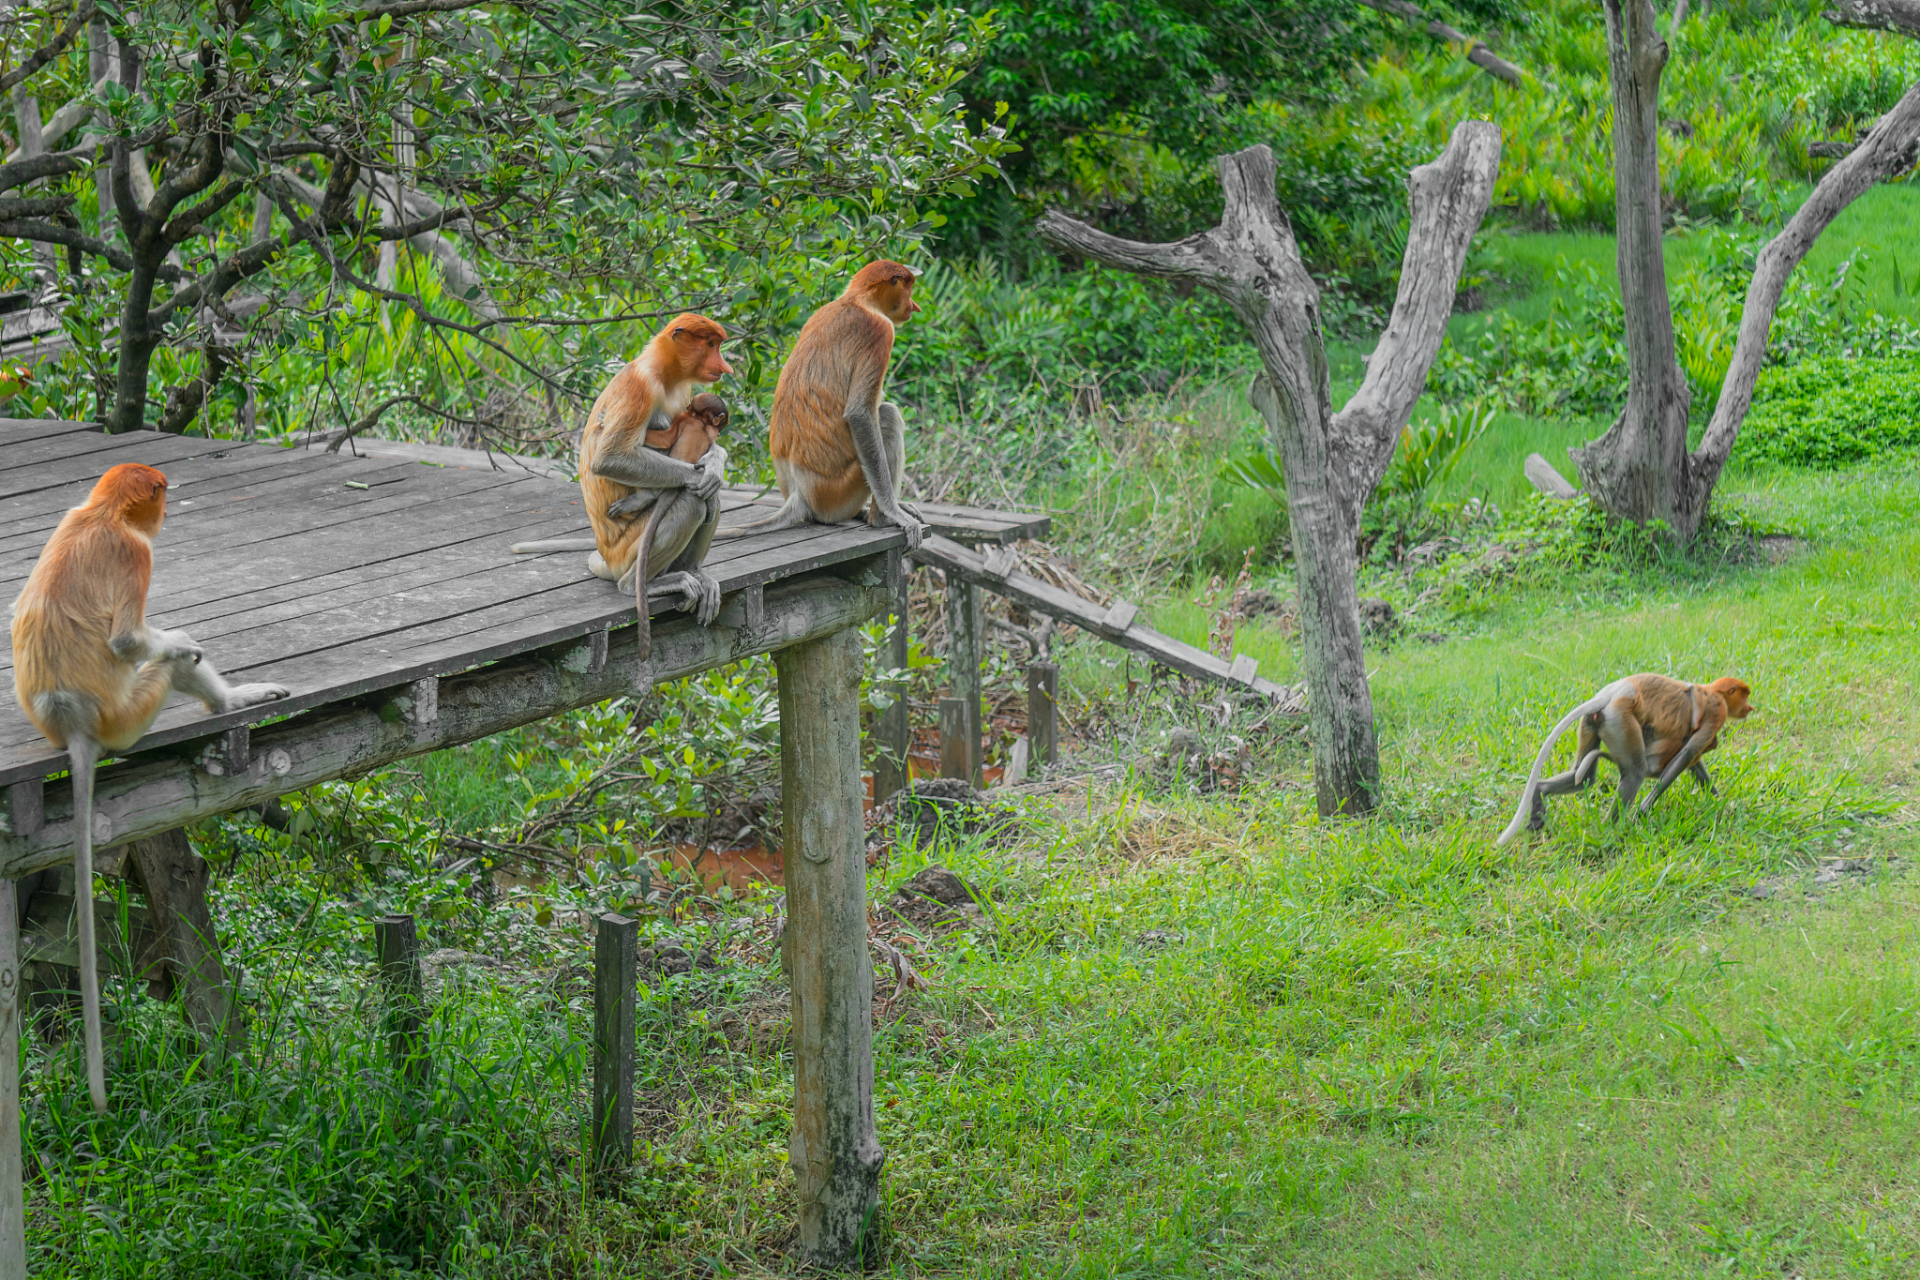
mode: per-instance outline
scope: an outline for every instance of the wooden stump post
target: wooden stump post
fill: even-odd
[[[19,918],[15,881],[0,878],[0,1280],[25,1280],[27,1274],[24,1233],[23,1151],[21,1125],[19,1055],[23,1003],[19,939]]]
[[[1032,761],[1037,765],[1053,766],[1057,761],[1057,710],[1058,666],[1051,662],[1035,661],[1027,665],[1028,707],[1028,737],[1032,747]]]
[[[605,913],[596,916],[594,972],[594,1030],[592,1146],[596,1168],[603,1173],[627,1167],[632,1158],[638,921],[617,914]]]
[[[875,757],[873,799],[876,805],[906,787],[911,780],[911,723],[907,681],[903,678],[893,683],[888,690],[894,701],[877,718],[879,749]],[[892,626],[889,635],[889,666],[903,672],[909,663],[909,607],[910,573],[902,572],[896,593]]]
[[[965,776],[973,787],[981,786],[982,689],[981,664],[983,653],[983,608],[982,587],[949,573],[947,588],[949,631],[949,683],[951,695],[964,702],[964,718],[959,733],[966,745],[966,773],[948,776]],[[943,754],[950,749],[943,744]]]
[[[941,777],[966,778],[972,783],[973,765],[967,747],[965,700],[961,698],[946,697],[939,700],[939,709],[941,744]]]
[[[860,1257],[877,1210],[883,1153],[875,1131],[871,1034],[872,966],[867,947],[867,897],[859,759],[860,641],[852,629],[777,651],[781,720],[787,951],[791,964],[795,1096],[790,1161],[798,1183],[800,1251],[815,1265],[837,1266]]]
[[[431,1065],[427,1042],[423,984],[414,919],[409,915],[392,915],[375,920],[376,949],[384,998],[384,1019],[393,1067],[415,1083],[425,1079]]]
[[[129,843],[127,863],[147,901],[158,954],[150,958],[165,965],[189,1021],[209,1055],[217,1060],[236,1047],[242,1028],[210,914],[208,899],[209,867],[193,850],[184,829],[176,828],[157,836]]]

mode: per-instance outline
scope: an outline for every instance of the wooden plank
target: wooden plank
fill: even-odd
[[[170,488],[170,521],[176,517],[182,500],[199,501],[207,495],[268,476],[277,470],[291,472],[298,468],[312,468],[308,461],[286,450],[250,449],[225,455],[211,454],[172,463],[165,468]],[[83,477],[65,485],[9,499],[0,519],[0,538],[38,531],[49,533],[66,511],[83,502],[97,477]]]
[[[1058,666],[1051,662],[1033,661],[1026,668],[1028,688],[1028,738],[1032,745],[1033,759],[1036,764],[1051,766],[1057,762],[1058,730],[1057,726]]]
[[[1115,632],[1106,624],[1113,613],[1029,575],[1011,572],[1003,581],[989,580],[983,573],[983,555],[935,534],[924,540],[914,557],[964,579],[977,582],[1029,609],[1077,624],[1110,641],[1140,653],[1183,674],[1228,684],[1231,667],[1216,656],[1154,631],[1151,627],[1130,619],[1126,630]],[[1290,694],[1284,687],[1255,675],[1249,686],[1262,695],[1277,700]]]
[[[406,757],[470,741],[630,691],[635,649],[630,628],[610,636],[607,667],[596,674],[569,660],[578,638],[440,680],[438,718],[429,731],[381,716],[378,706],[350,700],[253,729],[252,767],[244,777],[208,776],[179,752],[155,751],[101,770],[96,787],[95,815],[112,842],[137,839],[331,779],[360,774]],[[801,642],[864,622],[889,603],[884,587],[862,587],[827,573],[782,583],[766,592],[766,628],[752,653]],[[15,877],[70,860],[73,830],[71,785],[64,779],[46,785],[44,824],[30,837],[0,828],[0,876]],[[744,657],[734,631],[700,626],[677,617],[655,628],[653,666],[659,680],[669,680],[711,669]],[[50,754],[26,770],[0,768],[0,784],[65,768],[64,753]],[[434,671],[424,667],[387,673],[385,688],[397,688]],[[200,740],[224,728],[222,717],[209,717],[196,726]]]
[[[28,419],[0,417],[0,435],[9,443],[14,443],[83,431],[99,432],[98,425],[94,424],[57,419]]]
[[[1102,631],[1116,635],[1122,635],[1131,627],[1139,612],[1138,606],[1128,601],[1117,599],[1095,625]]]
[[[25,1241],[22,1131],[20,1105],[20,1037],[23,1005],[16,881],[0,878],[0,1280],[27,1280]]]
[[[984,611],[980,583],[949,574],[945,585],[948,617],[948,685],[951,695],[960,701],[962,721],[950,736],[943,722],[943,744],[951,735],[963,743],[964,772],[955,776],[965,776],[976,789],[982,785],[982,706],[984,690],[981,667],[984,657]]]
[[[0,470],[0,499],[8,499],[79,481],[96,481],[108,468],[124,463],[141,463],[163,468],[188,458],[213,454],[230,444],[196,438],[139,433],[131,436],[64,436],[23,446],[23,453],[52,453],[56,457],[7,459],[8,466]]]
[[[343,444],[340,457],[350,449],[362,456],[408,460],[451,469],[495,471],[515,475],[531,475],[573,483],[573,467],[569,462],[493,451],[363,437],[357,437]]]
[[[211,1062],[219,1062],[230,1050],[239,1048],[241,1025],[208,903],[209,866],[193,850],[183,829],[175,828],[156,836],[129,843],[127,861],[148,904],[148,917],[156,940],[155,956],[169,968],[189,1022]]]
[[[1236,654],[1233,658],[1226,678],[1232,682],[1252,686],[1258,666],[1258,660],[1245,654]]]

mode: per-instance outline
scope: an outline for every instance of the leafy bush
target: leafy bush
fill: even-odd
[[[1910,358],[1854,360],[1830,356],[1764,371],[1756,387],[1754,401],[1735,446],[1736,458],[1817,467],[1835,467],[1876,455],[1890,448],[1920,444],[1920,364]]]

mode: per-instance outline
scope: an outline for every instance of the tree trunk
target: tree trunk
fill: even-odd
[[[1662,252],[1662,197],[1657,157],[1659,84],[1669,49],[1658,33],[1650,0],[1605,0],[1614,119],[1612,135],[1615,155],[1617,262],[1622,294],[1629,379],[1627,404],[1609,432],[1582,448],[1568,450],[1590,495],[1606,510],[1636,522],[1663,521],[1680,539],[1691,539],[1697,526],[1687,464],[1689,386],[1677,360]]]
[[[1364,384],[1339,415],[1331,411],[1329,377],[1318,313],[1319,290],[1302,265],[1289,223],[1274,198],[1275,162],[1268,147],[1258,146],[1220,158],[1225,209],[1220,227],[1173,244],[1145,244],[1110,236],[1052,209],[1037,227],[1044,239],[1113,267],[1200,284],[1226,299],[1250,332],[1263,363],[1249,394],[1271,428],[1285,470],[1300,590],[1303,651],[1318,808],[1323,815],[1367,813],[1378,804],[1379,769],[1370,693],[1366,681],[1356,582],[1358,525],[1367,499],[1387,468],[1443,335],[1468,245],[1489,204],[1500,151],[1500,131],[1483,121],[1459,124],[1443,156],[1411,173],[1412,220],[1394,311],[1370,361]]]

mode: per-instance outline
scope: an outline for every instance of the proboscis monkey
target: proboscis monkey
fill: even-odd
[[[896,262],[875,261],[860,269],[839,298],[816,311],[803,328],[778,379],[771,415],[770,450],[784,502],[779,512],[760,521],[719,531],[724,538],[783,529],[810,522],[835,523],[850,520],[870,504],[869,523],[893,523],[904,530],[908,550],[917,549],[925,531],[917,513],[898,500],[904,465],[904,419],[896,406],[882,398],[896,328],[921,308],[912,299],[915,272]]]
[[[51,536],[13,607],[11,630],[17,700],[28,718],[54,746],[69,752],[73,793],[75,896],[88,1083],[95,1111],[107,1110],[92,901],[93,786],[95,767],[101,755],[127,751],[144,735],[172,691],[198,698],[212,715],[286,698],[289,691],[276,683],[229,685],[186,633],[149,628],[144,614],[152,570],[152,543],[165,515],[167,480],[158,469],[139,464],[121,464],[104,473],[84,504],[69,511]]]
[[[1616,681],[1568,712],[1542,743],[1513,820],[1496,841],[1503,846],[1526,825],[1537,830],[1545,825],[1544,795],[1575,792],[1594,782],[1600,758],[1613,760],[1621,775],[1615,818],[1625,813],[1648,774],[1658,774],[1657,784],[1637,812],[1648,812],[1683,770],[1711,793],[1712,784],[1700,756],[1718,746],[1718,734],[1730,719],[1745,719],[1752,711],[1749,686],[1735,677],[1722,677],[1707,685],[1691,684],[1645,672]],[[1580,724],[1574,767],[1542,782],[1541,775],[1555,741],[1578,720]]]
[[[657,544],[658,528],[670,519],[677,507],[705,506],[700,499],[684,491],[641,491],[622,499],[609,509],[609,515],[632,519],[628,512],[646,510],[645,526],[636,544],[634,583],[638,621],[637,644],[640,661],[650,658],[650,619],[646,604],[651,549]],[[666,451],[670,456],[688,464],[702,461],[710,451],[721,448],[716,441],[730,418],[726,403],[718,395],[704,393],[694,396],[684,411],[675,418],[666,430],[647,432],[647,447]]]
[[[615,375],[596,401],[579,445],[580,481],[593,539],[558,539],[512,544],[516,553],[589,550],[587,568],[596,576],[617,582],[622,590],[633,590],[638,543],[648,525],[632,517],[665,492],[687,490],[698,503],[677,503],[652,534],[651,560],[668,568],[647,587],[649,596],[684,595],[683,609],[693,609],[702,626],[710,624],[720,608],[719,584],[699,568],[710,546],[719,513],[718,492],[724,481],[726,451],[714,448],[697,467],[648,445],[647,434],[668,431],[693,397],[696,383],[710,383],[733,371],[720,350],[726,331],[710,318],[690,313],[676,317],[657,333],[638,356]]]

